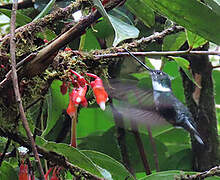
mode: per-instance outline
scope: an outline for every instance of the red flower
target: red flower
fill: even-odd
[[[70,94],[69,92],[69,104],[67,109],[67,113],[71,118],[76,116],[77,112],[77,106],[74,101],[74,99],[75,99],[77,94],[77,90],[74,88]]]
[[[108,95],[104,88],[103,83],[101,78],[100,78],[96,75],[89,73],[85,73],[89,76],[95,78],[95,80],[90,83],[91,86],[93,90],[96,100],[97,104],[99,105],[102,110],[105,110],[105,104],[108,100]]]
[[[28,170],[28,166],[25,164],[24,163],[22,160],[21,163],[19,171],[19,180],[29,180]]]

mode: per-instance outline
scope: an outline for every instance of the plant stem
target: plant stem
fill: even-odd
[[[76,133],[77,119],[77,114],[75,114],[72,118],[71,116],[72,121],[71,130],[71,146],[75,148],[77,147],[76,137]]]
[[[10,52],[11,56],[12,74],[12,78],[15,95],[16,101],[18,104],[21,117],[23,126],[29,139],[31,142],[32,150],[34,154],[39,168],[41,179],[44,179],[44,174],[43,170],[39,157],[36,147],[36,145],[32,136],[32,134],[29,127],[28,122],[26,118],[19,90],[17,73],[16,68],[16,57],[15,53],[16,49],[15,34],[15,24],[16,20],[17,2],[18,4],[17,0],[15,0],[12,7],[11,18],[11,26],[10,34],[11,32],[10,41]]]
[[[146,175],[150,175],[151,173],[150,167],[149,164],[146,153],[145,154],[144,146],[141,139],[140,134],[138,130],[137,124],[136,122],[132,120],[131,123],[131,127],[133,135],[134,134],[136,141],[137,145],[142,161],[143,164],[145,169]]]

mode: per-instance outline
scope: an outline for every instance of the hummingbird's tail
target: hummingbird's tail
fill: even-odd
[[[185,127],[183,128],[190,132],[190,134],[192,134],[199,143],[204,145],[204,143],[199,133],[198,132],[189,120],[186,120],[183,127]]]

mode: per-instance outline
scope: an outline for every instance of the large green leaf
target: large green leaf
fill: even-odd
[[[216,14],[220,15],[220,0],[204,0],[205,3],[210,7],[211,7],[211,8]]]
[[[163,142],[166,146],[168,150],[167,153],[169,156],[182,150],[185,149],[189,148],[190,146],[189,141],[190,143],[189,134],[189,133],[182,129],[178,129],[173,127],[171,128],[165,129],[162,131],[156,134],[154,137],[155,138],[161,142]]]
[[[31,18],[25,15],[18,11],[16,13],[16,23],[20,26],[22,26],[26,24],[31,22],[32,20]],[[0,12],[9,17],[10,19],[11,15],[11,10],[5,9],[0,9]]]
[[[101,110],[100,108],[83,108],[82,110],[81,108],[79,115],[78,115],[77,134],[77,138],[89,136],[88,135],[90,134],[99,132],[103,132],[114,126],[113,118],[111,114],[106,114],[106,112]],[[106,110],[107,112],[107,109]]]
[[[190,48],[197,48],[203,45],[207,42],[207,40],[198,35],[187,30],[186,29],[186,33],[188,42]]]
[[[88,150],[84,150],[80,152],[82,152],[94,162],[94,163],[110,172],[112,179],[117,180],[127,179],[129,180],[134,179],[130,173],[127,170],[124,166],[117,161],[112,158],[111,157],[99,152],[95,151]]]
[[[177,50],[185,43],[186,39],[185,33],[183,32],[177,32],[179,33],[168,35],[170,36],[167,36],[164,38],[162,47],[163,51],[173,51]]]
[[[80,144],[79,142],[78,147],[79,149],[88,150],[93,150],[101,152],[106,154],[119,161],[121,160],[121,156],[120,151],[118,147],[116,136],[115,128],[114,127],[103,133],[99,134],[90,134],[89,136],[82,138],[80,138]]]
[[[217,43],[215,44],[220,44],[220,20],[219,22],[220,15],[217,14],[204,4],[196,0],[147,0],[143,0],[145,3],[158,12],[164,15],[170,19],[171,20],[175,22],[189,30],[199,35],[208,40]]]
[[[41,147],[46,149],[48,151],[52,151],[64,156],[69,162],[78,167],[91,173],[100,177],[102,177],[101,173],[99,171],[94,163],[85,155],[75,148],[72,147],[66,144],[61,143],[49,142],[40,137],[37,137],[36,140],[36,144]]]
[[[126,23],[120,19],[111,15],[107,14],[107,13],[104,8],[100,0],[93,0],[93,3],[102,15],[111,25],[115,32],[115,36],[113,44],[113,46],[117,46],[121,41],[132,38],[137,38],[139,34],[139,30],[136,27]]]
[[[12,166],[11,165],[11,164],[5,161],[4,160],[0,168],[0,180],[13,180],[18,179],[17,173],[16,172]]]
[[[191,171],[192,169],[193,160],[192,151],[188,148],[189,149],[184,149],[179,151],[175,153],[173,153],[169,156],[167,160],[164,164],[165,170],[180,170]]]
[[[54,127],[56,123],[59,118],[59,117],[62,113],[62,110],[67,108],[69,100],[68,93],[66,95],[62,95],[60,91],[60,87],[62,83],[61,81],[57,80],[55,80],[51,85],[50,92],[47,98],[48,102],[48,113],[47,126],[44,132],[43,131],[43,136],[44,136],[50,132],[53,127]]]
[[[181,67],[186,74],[189,79],[198,87],[201,88],[201,87],[194,79],[192,73],[188,70],[190,69],[189,66],[189,62],[185,59],[181,57],[172,57],[172,59],[174,59],[178,65],[180,67]]]
[[[153,11],[146,3],[142,2],[142,0],[128,0],[127,2],[126,0],[126,5],[131,12],[147,26],[150,27],[154,25],[155,21],[155,15]]]

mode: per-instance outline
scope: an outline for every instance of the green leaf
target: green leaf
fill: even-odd
[[[186,39],[185,33],[183,32],[178,32],[178,33],[167,36],[164,38],[162,48],[163,51],[173,51],[177,50],[185,43]]]
[[[139,30],[135,27],[131,25],[126,23],[118,18],[115,17],[111,15],[108,15],[100,1],[101,0],[93,0],[93,3],[97,8],[104,18],[108,19],[107,20],[111,25],[115,32],[115,36],[113,44],[113,46],[117,46],[121,41],[132,38],[137,38],[139,34]]]
[[[104,19],[105,18],[100,18],[100,22],[95,24],[95,26],[94,27],[97,32],[94,32],[93,30],[93,34],[98,38],[100,38],[105,39],[110,38],[114,36],[114,30],[111,25],[106,18]],[[112,40],[111,41],[112,43]]]
[[[170,154],[170,155],[167,159],[167,160],[164,165],[164,166],[166,170],[171,170],[175,169],[176,170],[180,170],[191,171],[193,167],[192,166],[193,162],[193,158],[191,149],[187,148],[189,149],[184,149],[179,151],[175,153]]]
[[[84,150],[80,152],[82,152],[94,162],[94,163],[108,171],[112,175],[112,179],[116,180],[129,179],[129,180],[134,179],[130,173],[127,170],[124,166],[117,161],[112,158],[111,157],[99,152],[95,151],[88,150]]]
[[[42,39],[48,39],[46,40],[50,41],[56,38],[56,36],[55,32],[49,29],[45,28],[43,32],[39,32],[35,35],[38,37]]]
[[[100,46],[94,34],[91,29],[88,29],[86,32],[85,38],[85,42],[83,48],[84,51],[88,51],[96,49],[100,49]],[[98,22],[97,24],[99,24]],[[96,27],[95,28],[96,30]]]
[[[55,125],[59,117],[62,113],[63,109],[67,109],[69,100],[68,93],[66,95],[62,95],[62,94],[60,91],[60,87],[62,83],[62,82],[58,80],[54,80],[49,91],[50,92],[47,98],[48,104],[48,113],[47,126],[42,135],[44,136],[48,134]]]
[[[175,22],[189,30],[199,35],[208,40],[220,45],[220,23],[219,18],[220,20],[220,15],[217,14],[204,4],[200,2],[197,0],[162,0],[164,1],[158,0],[144,0],[144,2],[148,4],[151,8],[160,13],[164,15],[171,20]]]
[[[220,15],[220,0],[204,0],[204,1],[216,14]]]
[[[155,15],[152,9],[145,3],[141,0],[128,0],[127,2],[126,0],[126,5],[131,12],[147,26],[150,27],[154,25],[155,23]]]
[[[206,40],[200,36],[196,34],[191,32],[192,31],[186,30],[186,34],[188,42],[190,48],[197,48],[203,45],[208,41]]]
[[[37,14],[39,15],[35,17],[33,21],[35,21],[43,17],[51,10],[53,6],[56,1],[57,0],[50,0],[50,1],[46,6],[40,13],[41,14]]]
[[[32,20],[31,18],[25,15],[18,11],[16,13],[16,23],[20,26],[26,25],[26,24],[31,22]],[[7,17],[11,18],[11,10],[5,9],[0,9],[0,12],[7,16]]]
[[[189,79],[198,87],[201,88],[201,87],[194,79],[190,71],[189,70],[189,62],[185,59],[181,57],[170,57],[173,59],[177,62],[178,66],[181,67],[186,74]]]
[[[216,70],[214,70],[212,74],[214,79],[215,85],[215,100],[216,104],[220,104],[220,77],[219,79],[220,75],[220,71]]]
[[[113,27],[114,27],[115,33],[115,38],[113,44],[113,46],[117,46],[121,41],[132,38],[137,38],[139,34],[139,30],[134,26],[128,24],[117,18],[113,16],[109,15],[109,18]]]
[[[42,138],[38,136],[36,138],[36,144],[41,147],[46,149],[48,151],[52,151],[64,156],[65,156],[66,159],[75,166],[76,166],[91,173],[100,177],[102,177],[101,173],[99,171],[94,163],[86,156],[81,152],[75,148],[72,147],[66,144],[53,142],[49,142]]]
[[[0,169],[0,180],[13,180],[18,179],[17,173],[16,172],[12,166],[11,165],[11,164],[5,161],[3,161],[1,166]]]
[[[180,151],[184,149],[190,148],[190,143],[189,145],[190,140],[189,137],[189,133],[182,129],[179,129],[172,127],[165,129],[164,130],[157,133],[154,137],[155,138],[161,142],[162,142],[166,145],[167,149],[167,153],[169,156]],[[164,168],[163,165],[162,167]]]
[[[118,147],[117,139],[115,137],[115,127],[112,128],[108,130],[103,133],[96,133],[95,135],[95,132],[86,137],[82,138],[80,138],[80,144],[79,142],[78,147],[79,149],[88,150],[93,150],[101,152],[106,154],[119,161],[121,160],[121,156],[120,151]]]
[[[164,66],[163,71],[170,75],[173,78],[171,82],[172,88],[174,94],[180,101],[184,103],[185,101],[184,90],[182,82],[182,79],[179,72],[179,68],[176,62],[174,61],[166,61]]]
[[[112,114],[107,115],[106,112],[103,111],[99,108],[82,108],[78,116],[77,133],[77,137],[85,137],[95,132],[103,132],[114,126]],[[109,107],[105,107],[107,108],[106,110],[107,112]],[[86,128],[86,132],[85,130]]]

